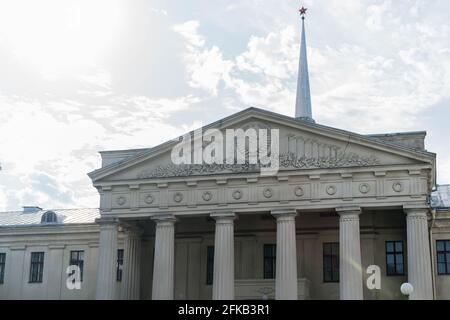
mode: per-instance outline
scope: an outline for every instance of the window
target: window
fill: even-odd
[[[440,240],[436,242],[437,252],[437,258],[438,274],[441,275],[450,275],[450,240]]]
[[[6,253],[0,253],[0,284],[2,284],[4,283],[5,265],[6,257]]]
[[[41,223],[47,223],[51,224],[52,223],[57,223],[57,216],[55,212],[51,211],[47,211],[42,215],[41,219]]]
[[[117,254],[117,259],[116,276],[116,280],[120,282],[122,281],[123,267],[124,254],[124,250],[122,249],[118,249]]]
[[[388,276],[400,276],[405,275],[404,268],[404,256],[403,241],[386,241],[386,264],[387,268],[386,268]]]
[[[208,246],[207,249],[207,258],[206,277],[206,283],[207,285],[211,285],[213,284],[214,260],[214,246]]]
[[[41,283],[42,281],[43,276],[44,258],[44,252],[32,252],[31,255],[31,260],[30,271],[29,282],[32,283]]]
[[[339,243],[323,243],[323,272],[324,282],[339,282]]]
[[[274,279],[275,277],[276,265],[276,245],[274,244],[265,244],[264,247],[263,260],[264,258],[264,279]]]
[[[70,260],[69,265],[74,265],[79,267],[80,271],[80,280],[83,281],[83,276],[84,258],[84,251],[71,251],[70,254]]]

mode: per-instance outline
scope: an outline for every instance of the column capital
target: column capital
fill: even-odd
[[[337,214],[341,217],[348,216],[359,216],[362,212],[361,208],[356,206],[353,206],[349,207],[339,207],[335,209]]]
[[[154,222],[158,225],[165,224],[174,224],[177,220],[173,214],[166,213],[168,214],[158,214],[154,216],[151,217],[151,220],[156,221]]]
[[[224,221],[227,222],[231,222],[237,219],[237,215],[234,212],[230,211],[218,211],[210,214],[211,219],[212,218],[218,222]]]
[[[292,208],[288,208],[286,209],[279,209],[273,210],[271,211],[271,215],[278,219],[281,218],[289,217],[294,218],[297,216],[297,212],[296,209]]]
[[[430,206],[429,206],[425,204],[417,203],[419,204],[405,204],[403,207],[404,212],[406,213],[408,217],[411,216],[422,216],[426,217],[430,210]]]

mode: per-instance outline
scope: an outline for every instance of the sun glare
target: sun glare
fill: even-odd
[[[6,47],[19,59],[23,62],[28,63],[39,69],[44,75],[50,77],[66,73],[76,72],[77,69],[94,65],[105,52],[112,40],[120,21],[118,2],[113,0],[0,0],[0,47]]]

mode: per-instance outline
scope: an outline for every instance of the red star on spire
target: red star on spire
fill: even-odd
[[[303,19],[304,17],[305,16],[308,9],[302,6],[301,10],[300,8],[299,10],[300,14],[302,17]]]

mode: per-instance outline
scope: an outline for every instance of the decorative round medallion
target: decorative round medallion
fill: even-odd
[[[401,182],[397,182],[393,184],[393,187],[392,187],[395,192],[402,192],[403,190],[403,186]]]
[[[371,189],[369,184],[365,183],[364,183],[359,186],[359,190],[362,194],[366,194],[370,192],[370,188]]]
[[[203,193],[202,198],[203,200],[208,202],[209,201],[212,199],[212,193],[208,191],[207,191]]]
[[[303,197],[305,194],[305,192],[302,187],[296,187],[294,190],[294,194],[298,197]]]
[[[238,190],[234,191],[232,195],[235,200],[240,200],[242,198],[243,194],[241,190]]]
[[[267,198],[272,198],[273,194],[273,190],[270,188],[265,188],[263,192],[264,197]]]
[[[297,197],[301,197],[304,196],[304,191],[302,187],[299,186],[295,188],[294,192]]]
[[[152,204],[154,201],[154,199],[153,195],[149,194],[145,196],[144,202],[147,204]]]
[[[183,199],[183,194],[179,192],[178,192],[174,194],[173,200],[178,203],[182,201]]]
[[[125,205],[126,201],[126,198],[123,196],[121,196],[116,199],[116,203],[120,206],[121,206]]]
[[[327,187],[326,190],[327,194],[331,196],[336,194],[337,190],[337,188],[333,185],[331,185]]]

